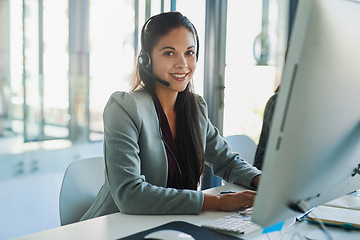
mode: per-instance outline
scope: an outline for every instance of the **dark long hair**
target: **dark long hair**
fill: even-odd
[[[190,81],[185,90],[179,93],[175,104],[176,120],[176,134],[175,141],[177,146],[180,159],[179,164],[181,168],[183,183],[184,187],[190,189],[197,189],[202,174],[204,169],[204,150],[201,138],[199,122],[197,98],[192,87],[192,81]],[[197,46],[196,55],[198,59],[199,39],[195,28],[188,18],[177,12],[167,12],[152,17],[145,23],[141,33],[141,43],[142,47],[140,55],[148,55],[144,57],[150,57],[153,49],[162,37],[169,33],[170,31],[179,27],[184,27],[194,34]],[[132,91],[141,88],[145,88],[149,90],[151,94],[154,94],[155,80],[141,68],[140,69],[138,61],[132,83]]]

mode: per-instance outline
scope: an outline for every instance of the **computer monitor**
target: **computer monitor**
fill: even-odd
[[[263,228],[301,214],[296,211],[300,204],[301,209],[314,207],[341,196],[360,188],[360,176],[359,172],[360,156],[360,2],[353,0],[300,0],[298,4],[281,85],[275,110],[264,160],[263,171],[254,205],[252,220]]]

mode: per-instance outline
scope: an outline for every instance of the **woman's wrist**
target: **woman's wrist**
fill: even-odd
[[[204,193],[204,200],[202,210],[211,210],[218,209],[218,208],[220,204],[220,194],[210,194]]]

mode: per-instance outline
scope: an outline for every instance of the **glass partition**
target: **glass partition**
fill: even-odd
[[[135,54],[134,43],[134,21],[135,17],[134,2],[125,0],[108,0],[105,5],[102,0],[90,0],[90,15],[89,22],[90,30],[89,41],[90,45],[89,90],[90,133],[90,140],[102,140],[103,126],[102,117],[102,113],[106,103],[112,93],[120,90],[125,91],[129,89],[131,76],[134,66],[134,58]]]
[[[14,133],[23,135],[24,142],[63,138],[68,137],[68,131],[67,127],[68,115],[68,53],[67,49],[68,41],[68,19],[67,15],[68,7],[68,1],[57,1],[45,0],[41,1],[33,0],[25,0],[21,3],[20,1],[11,1],[10,8],[10,39],[11,43],[10,50],[11,53],[10,58],[10,99],[8,109],[8,129]],[[53,33],[56,28],[56,34]]]
[[[69,56],[67,46],[68,46],[69,32],[68,28],[69,24],[67,15],[68,9],[68,1],[63,1],[43,0],[44,5],[43,12],[43,64],[43,83],[42,90],[43,101],[44,135],[48,138],[67,138],[69,134],[68,125],[69,118],[70,118],[68,110],[69,106],[69,80],[68,76],[69,66]],[[54,34],[54,29],[56,29],[56,34]]]
[[[27,0],[23,2],[23,71],[23,103],[24,125],[24,141],[39,140],[43,135],[42,121],[43,119],[43,110],[42,105],[43,101],[42,97],[43,89],[43,75],[39,71],[40,66],[43,62],[39,62],[40,55],[42,55],[39,39],[42,29],[40,28],[42,23],[39,21],[43,21],[39,15],[39,1],[35,0]]]
[[[224,136],[238,134],[246,134],[256,142],[259,138],[262,125],[263,110],[268,99],[273,93],[278,82],[283,58],[278,59],[278,55],[282,55],[286,46],[283,39],[285,29],[285,25],[278,8],[281,6],[278,1],[270,0],[256,0],[246,1],[228,0],[227,40],[226,53],[225,86],[224,132]]]
[[[9,100],[6,107],[6,118],[4,121],[4,131],[2,135],[7,138],[16,135],[22,135],[24,130],[24,125],[23,121],[24,117],[23,110],[24,99],[23,76],[23,13],[23,6],[22,1],[10,1],[10,16],[9,20],[10,30],[10,76],[8,88],[8,94]]]

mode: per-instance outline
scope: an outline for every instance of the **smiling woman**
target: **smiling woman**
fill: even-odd
[[[187,85],[192,78],[196,68],[195,45],[196,45],[194,35],[184,27],[180,27],[171,31],[159,41],[157,45],[154,48],[151,55],[153,60],[153,65],[152,70],[155,75],[164,80],[170,83],[170,87],[162,87],[163,85],[159,83],[156,83],[155,91],[158,97],[162,95],[177,95],[177,92],[184,91]]]
[[[203,173],[205,162],[213,168],[214,173],[228,181],[246,186],[257,186],[261,172],[241,159],[239,154],[231,152],[231,149],[208,119],[207,106],[203,98],[193,93],[192,80],[196,67],[199,51],[199,41],[194,25],[179,12],[168,12],[151,17],[144,25],[141,36],[142,49],[139,55],[132,90],[128,92],[116,92],[112,94],[104,110],[104,152],[106,167],[106,181],[94,202],[82,220],[120,211],[131,214],[197,214],[206,209],[227,210],[237,210],[253,204],[255,196],[254,190],[230,194],[205,194],[197,189]]]

